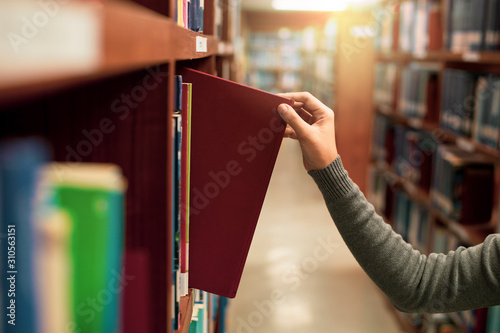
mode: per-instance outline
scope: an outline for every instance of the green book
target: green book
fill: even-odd
[[[84,332],[119,332],[119,313],[120,295],[122,291],[122,255],[124,231],[124,192],[126,186],[119,167],[109,164],[73,164],[65,163],[61,165],[54,163],[47,167],[44,174],[47,186],[52,190],[55,204],[69,218],[71,225],[71,233],[69,237],[69,264],[72,277],[70,283],[71,315],[74,319],[75,329]]]

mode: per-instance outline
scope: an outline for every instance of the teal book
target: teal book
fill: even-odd
[[[489,308],[488,317],[487,328],[486,333],[500,333],[500,305],[492,307]]]

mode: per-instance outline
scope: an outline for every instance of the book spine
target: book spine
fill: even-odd
[[[0,266],[3,270],[0,285],[2,292],[0,296],[1,309],[0,332],[35,332],[39,330],[38,322],[39,318],[36,279],[35,281],[37,264],[34,260],[35,254],[35,232],[37,213],[34,203],[37,195],[36,189],[39,178],[39,168],[48,160],[49,154],[45,143],[35,139],[22,139],[10,141],[0,142],[0,234],[6,237],[2,239],[0,250]]]
[[[500,305],[492,307],[489,308],[488,316],[488,319],[486,333],[500,333]]]

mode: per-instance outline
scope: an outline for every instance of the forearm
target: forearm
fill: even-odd
[[[482,245],[467,249],[462,248],[447,255],[433,254],[427,257],[415,250],[390,228],[375,211],[372,205],[368,203],[361,191],[349,178],[341,163],[339,157],[331,164],[322,170],[310,172],[322,192],[331,215],[344,240],[359,263],[370,277],[388,297],[395,306],[403,311],[416,312],[448,312],[488,306],[500,303],[500,237],[496,236],[491,237]]]

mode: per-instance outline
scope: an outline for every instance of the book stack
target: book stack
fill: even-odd
[[[383,172],[378,168],[374,166],[371,166],[369,172],[369,191],[367,197],[369,201],[374,207],[376,211],[382,214],[385,210],[385,204],[386,190],[388,183],[386,178]]]
[[[435,141],[429,133],[415,130],[411,130],[403,126],[397,126],[395,129],[395,156],[393,164],[394,172],[409,182],[414,184],[419,188],[427,192],[430,190],[430,185],[432,177],[432,171],[433,161],[436,145]]]
[[[436,253],[440,253],[447,254],[448,252],[456,250],[460,246],[464,245],[460,240],[455,234],[449,232],[449,230],[442,221],[438,220],[434,228],[432,248],[432,252]]]
[[[19,141],[3,143],[0,149],[0,196],[3,200],[0,224],[4,230],[12,231],[9,253],[10,261],[1,266],[10,268],[8,289],[14,292],[2,295],[4,304],[12,305],[11,309],[2,308],[3,317],[10,317],[13,323],[2,321],[3,332],[62,332],[71,327],[83,332],[119,332],[122,294],[130,282],[123,273],[124,211],[124,196],[126,185],[120,169],[113,164],[73,163],[57,163],[45,164],[48,160],[47,147],[35,139],[24,139]],[[1,247],[2,260],[8,256]]]
[[[417,203],[412,199],[403,191],[397,191],[394,198],[395,201],[394,206],[395,211],[394,214],[394,230],[402,236],[406,241],[411,243],[416,248],[424,252],[428,242],[429,228],[429,212],[427,208],[422,205]]]
[[[398,88],[398,84],[397,80],[398,76],[398,65],[395,63],[378,63],[375,65],[374,96],[374,102],[376,106],[386,112],[391,112],[395,110],[397,101],[396,99]]]
[[[182,76],[178,75],[175,78],[175,93],[173,121],[173,166],[172,170],[173,190],[172,242],[173,246],[172,271],[172,279],[174,294],[174,311],[172,321],[174,330],[180,329],[180,298],[188,295],[189,290],[188,286],[189,282],[189,234],[190,212],[190,181],[191,137],[191,126],[192,84],[183,82]]]
[[[500,136],[500,76],[489,75],[487,76],[480,76],[477,81],[475,99],[474,122],[473,131],[472,135],[475,141],[498,150],[500,146],[499,134]]]
[[[395,179],[390,177],[386,172],[377,167],[371,167],[370,172],[370,179],[369,192],[368,196],[369,200],[374,206],[375,210],[385,218],[387,218],[388,222],[392,219],[393,211],[394,196],[396,186]]]
[[[191,320],[189,332],[192,333],[201,333],[208,332],[208,309],[209,311],[208,304],[208,296],[205,292],[198,290],[194,290],[194,305]]]
[[[474,73],[462,70],[446,69],[443,75],[442,97],[441,110],[441,127],[454,133],[462,136],[471,137],[472,133],[474,116],[476,87],[478,75]]]
[[[457,0],[455,1],[447,0],[446,3],[447,12],[449,16],[448,23],[446,29],[446,48],[453,52],[484,51],[493,51],[499,49],[500,41],[499,37],[500,25],[500,21],[499,0]]]
[[[492,209],[492,200],[494,181],[494,164],[482,155],[464,152],[455,146],[441,145],[437,150],[435,159],[433,180],[431,190],[431,201],[432,205],[441,211],[444,215],[461,224],[472,224],[485,223],[490,221]]]
[[[393,6],[384,8],[380,8],[376,9],[374,14],[376,18],[376,20],[379,24],[378,28],[378,32],[374,39],[374,49],[382,53],[388,53],[392,51],[397,51],[399,47],[399,12],[400,8],[398,3]]]
[[[204,4],[204,0],[177,0],[175,3],[175,18],[177,25],[184,27],[196,32],[203,32],[203,22]]]
[[[421,122],[432,123],[437,123],[439,118],[439,113],[437,101],[438,99],[438,70],[431,68],[427,68],[418,64],[412,63],[401,72],[401,88],[399,106],[399,112],[408,118],[417,120]]]
[[[439,51],[442,47],[441,29],[442,24],[441,17],[441,2],[432,0],[426,1],[403,1],[400,5],[399,51],[413,53],[419,55],[424,54],[430,51]]]
[[[374,120],[374,124],[372,154],[374,159],[380,162],[383,162],[391,166],[394,159],[395,153],[395,126],[393,121],[389,118],[382,115],[377,114]]]

